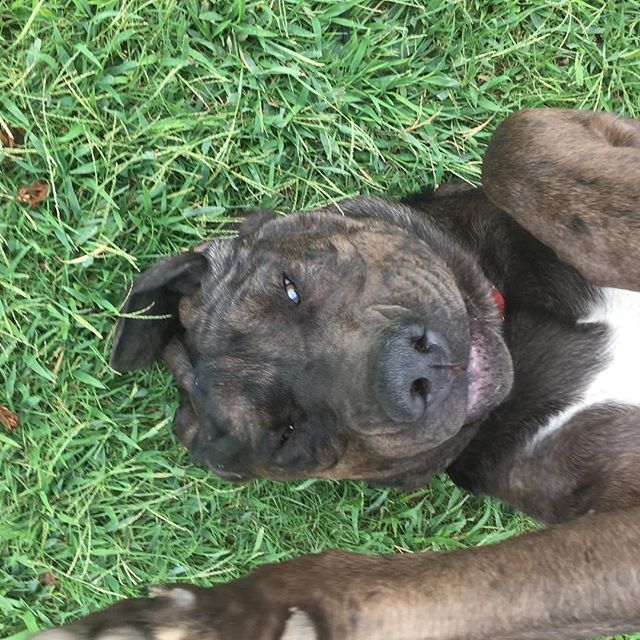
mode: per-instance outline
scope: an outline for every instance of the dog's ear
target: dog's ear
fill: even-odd
[[[207,269],[207,261],[203,253],[189,252],[173,256],[160,262],[144,272],[135,280],[123,309],[116,331],[111,357],[111,366],[120,372],[147,367],[160,357],[173,335],[181,329],[178,314],[178,306],[182,296],[192,294],[198,289]]]

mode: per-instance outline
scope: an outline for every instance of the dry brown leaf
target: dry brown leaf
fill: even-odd
[[[55,587],[59,587],[61,583],[59,579],[55,577],[55,575],[50,572],[46,572],[40,576],[41,581],[46,585],[51,585]]]
[[[0,146],[10,148],[21,147],[23,146],[26,132],[23,128],[8,126],[0,126]]]
[[[18,202],[36,208],[45,200],[48,194],[49,188],[48,183],[39,182],[28,186],[20,188],[16,198]]]
[[[16,414],[5,407],[0,405],[0,421],[8,430],[13,430],[17,429],[20,424],[20,420],[17,414]]]

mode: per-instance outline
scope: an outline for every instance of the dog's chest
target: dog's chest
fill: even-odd
[[[575,416],[589,409],[605,404],[628,404],[640,406],[640,380],[638,376],[638,369],[640,361],[640,293],[617,289],[602,289],[602,299],[594,304],[587,315],[578,321],[578,327],[587,329],[591,326],[604,327],[606,333],[601,345],[602,352],[598,359],[601,365],[584,379],[582,388],[568,406],[550,416],[533,436],[529,446],[535,446],[561,429]]]

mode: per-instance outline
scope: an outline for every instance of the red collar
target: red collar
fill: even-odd
[[[505,301],[503,296],[497,288],[493,287],[492,290],[492,297],[501,317],[504,318],[505,314]]]

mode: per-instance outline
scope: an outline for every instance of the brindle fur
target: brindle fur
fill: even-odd
[[[113,365],[123,370],[147,365],[163,354],[182,391],[175,432],[199,460],[230,480],[254,476],[356,478],[413,488],[446,467],[455,481],[472,490],[497,496],[548,523],[563,523],[482,549],[375,558],[334,551],[267,566],[228,585],[167,587],[150,599],[126,600],[65,627],[39,635],[40,640],[412,640],[456,638],[566,638],[629,632],[640,627],[640,407],[605,404],[574,416],[555,437],[526,448],[541,424],[574,402],[589,377],[601,368],[606,328],[576,323],[602,294],[593,284],[640,290],[640,124],[608,114],[560,110],[527,110],[514,115],[499,127],[485,156],[482,191],[455,184],[396,203],[377,198],[359,198],[301,216],[276,219],[266,211],[250,216],[235,241],[212,240],[197,251],[168,259],[143,275],[135,284],[125,310],[173,314],[168,320],[122,319],[116,338]],[[448,338],[451,360],[465,360],[475,335],[481,335],[493,377],[478,388],[481,400],[470,416],[464,395],[472,373],[444,373],[432,382],[449,394],[408,429],[384,413],[397,402],[379,382],[393,386],[403,371],[387,370],[385,345],[392,344],[410,309],[428,316],[430,325]],[[291,305],[278,278],[284,269],[299,287],[303,303]],[[491,298],[491,283],[502,291],[507,302],[503,326]],[[299,426],[288,441],[280,438],[289,420]]]

